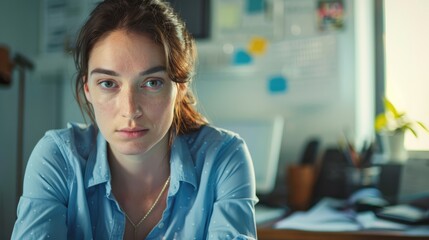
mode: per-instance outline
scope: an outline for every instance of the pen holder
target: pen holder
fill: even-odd
[[[353,167],[347,168],[347,178],[346,176],[348,189],[349,194],[353,193],[353,192],[362,188],[373,187],[377,187],[379,182],[380,170],[381,172],[380,167],[376,166],[370,166],[372,167],[360,168],[355,168]]]
[[[307,210],[310,206],[312,200],[312,196],[315,180],[316,175],[316,171],[315,166],[311,165],[291,165],[287,167],[286,184],[288,192],[287,196],[287,200],[288,204],[292,209],[297,210]]]

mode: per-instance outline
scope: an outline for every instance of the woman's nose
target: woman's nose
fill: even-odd
[[[120,107],[122,108],[122,117],[126,118],[131,119],[131,120],[136,119],[142,116],[142,110],[140,104],[138,100],[137,93],[131,89],[132,90],[125,91],[123,95],[123,100]]]

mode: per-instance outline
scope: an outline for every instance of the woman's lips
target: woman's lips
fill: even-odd
[[[147,134],[148,130],[149,129],[137,128],[124,128],[117,131],[117,132],[121,137],[128,138],[139,138]]]

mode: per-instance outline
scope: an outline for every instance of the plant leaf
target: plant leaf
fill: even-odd
[[[387,111],[391,113],[393,114],[391,115],[393,115],[395,119],[399,118],[405,114],[401,113],[403,114],[398,113],[398,112],[395,106],[386,98],[384,98],[384,103],[386,110]]]
[[[422,122],[418,121],[415,122],[422,127],[426,132],[429,132],[429,130]]]
[[[407,129],[411,131],[413,135],[417,138],[418,136],[415,130],[408,124],[407,124],[402,127],[404,130]]]

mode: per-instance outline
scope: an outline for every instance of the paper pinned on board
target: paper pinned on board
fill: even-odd
[[[233,64],[236,65],[243,65],[250,64],[252,61],[252,56],[245,51],[240,49],[235,52],[233,59]]]
[[[252,14],[255,13],[259,13],[264,11],[265,4],[265,0],[247,0],[246,8],[247,12],[248,13]]]
[[[284,93],[288,90],[287,78],[281,75],[276,75],[278,76],[274,76],[268,79],[268,89],[269,93],[273,94]]]
[[[250,54],[258,56],[266,53],[268,46],[268,40],[262,37],[253,37],[250,41],[249,43],[248,50]]]
[[[233,30],[238,28],[241,24],[241,17],[243,13],[242,8],[242,6],[238,3],[240,2],[226,1],[220,1],[218,4],[218,8],[216,13],[216,22],[219,28],[223,30]]]

